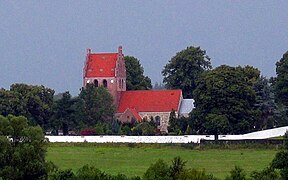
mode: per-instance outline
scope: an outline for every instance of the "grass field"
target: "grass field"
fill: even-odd
[[[241,166],[248,174],[255,170],[260,170],[267,166],[270,163],[277,151],[274,149],[238,149],[234,150],[222,149],[211,149],[201,150],[189,149],[178,146],[152,145],[148,145],[132,147],[121,145],[98,145],[82,145],[54,144],[49,145],[47,155],[47,159],[53,162],[62,169],[66,169],[70,168],[74,171],[86,164],[92,165],[108,173],[115,174],[122,173],[128,176],[133,176],[135,175],[142,176],[152,162],[153,163],[160,158],[170,164],[170,162],[174,157],[179,156],[187,161],[187,167],[192,168],[201,169],[205,168],[206,172],[211,173],[215,176],[222,179],[226,177],[231,169],[236,165]]]

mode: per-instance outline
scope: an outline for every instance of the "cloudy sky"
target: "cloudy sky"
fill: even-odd
[[[2,0],[0,6],[0,87],[7,89],[14,83],[41,84],[54,89],[56,93],[70,91],[73,95],[77,95],[82,84],[83,65],[87,48],[91,48],[93,52],[116,52],[119,45],[123,46],[124,54],[133,56],[139,59],[145,70],[145,74],[149,76],[153,82],[162,82],[161,70],[175,54],[189,46],[199,46],[206,51],[211,60],[213,67],[225,64],[233,66],[240,65],[252,65],[260,70],[265,77],[275,76],[275,64],[288,49],[288,0],[273,1],[269,0],[217,1],[213,0],[199,1],[194,0],[144,1],[131,0],[121,1],[104,0],[78,1],[74,0],[48,1],[18,1]]]

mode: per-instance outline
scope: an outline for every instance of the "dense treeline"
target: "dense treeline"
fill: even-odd
[[[171,113],[169,130],[177,134],[213,134],[217,136],[219,134],[241,134],[249,132],[288,125],[287,113],[288,97],[288,52],[286,52],[280,60],[276,64],[276,70],[277,76],[269,78],[261,76],[261,72],[256,68],[251,66],[240,66],[234,67],[223,65],[212,69],[210,63],[210,58],[206,55],[206,51],[200,49],[200,47],[188,47],[188,48],[176,54],[164,68],[162,72],[166,88],[174,89],[181,88],[185,97],[192,97],[195,101],[195,108],[190,114],[189,118],[177,117]]]
[[[100,170],[93,166],[86,165],[74,172],[70,169],[63,170],[57,167],[51,162],[47,162],[45,158],[46,156],[47,142],[43,134],[42,128],[38,126],[29,126],[27,118],[23,116],[15,116],[9,115],[6,117],[0,115],[0,179],[7,180],[41,179],[64,180],[92,179],[111,180],[152,180],[156,179],[161,180],[191,180],[195,179],[202,180],[214,180],[218,179],[211,174],[207,174],[204,170],[193,169],[186,166],[186,161],[179,157],[175,157],[169,164],[160,159],[150,165],[146,171],[142,176],[128,177],[124,174],[112,175]],[[266,179],[273,180],[288,179],[288,142],[286,142],[284,148],[278,152],[276,154],[269,166],[262,170],[255,171],[251,174],[247,175],[244,170],[237,166],[231,170],[230,174],[225,178],[228,180],[234,180],[239,179],[244,180],[248,179],[253,180]],[[285,138],[287,141],[287,134]]]
[[[189,117],[178,117],[173,110],[170,116],[168,129],[170,134],[240,134],[259,130],[288,125],[287,111],[288,87],[288,51],[276,64],[277,77],[269,78],[261,76],[261,72],[256,68],[251,66],[240,66],[234,67],[223,65],[212,69],[211,60],[204,50],[199,47],[193,47],[191,46],[177,53],[167,64],[162,71],[164,78],[163,84],[155,84],[155,89],[162,89],[164,85],[168,89],[182,89],[184,98],[193,98],[195,101],[195,109],[190,113]],[[4,89],[0,89],[0,115],[7,116],[10,114],[18,116],[21,115],[27,117],[29,125],[38,125],[44,129],[47,134],[61,134],[66,135],[70,134],[97,135],[107,134],[112,135],[152,135],[159,134],[153,119],[149,119],[140,123],[133,121],[125,124],[121,123],[114,118],[115,109],[112,98],[108,91],[103,87],[96,88],[92,85],[82,88],[78,96],[74,97],[68,92],[55,94],[54,90],[47,87],[34,85],[20,84],[12,84],[9,90]],[[138,59],[132,56],[125,56],[127,72],[127,86],[128,90],[152,89],[151,79],[144,75],[144,70]]]

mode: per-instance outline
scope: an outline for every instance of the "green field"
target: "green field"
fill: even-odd
[[[51,144],[48,146],[47,159],[53,162],[62,169],[66,169],[70,168],[74,171],[86,164],[92,165],[108,173],[114,174],[121,173],[130,176],[139,175],[137,176],[142,176],[152,162],[153,163],[160,158],[169,163],[174,157],[179,156],[186,160],[189,168],[203,169],[217,177],[223,179],[236,164],[241,167],[248,173],[249,173],[255,170],[260,170],[267,166],[270,163],[277,151],[273,149],[239,149],[235,150],[221,149],[209,149],[201,150],[189,149],[178,146],[152,145],[148,145],[133,147],[129,147],[125,145],[95,145],[97,144],[83,145]]]

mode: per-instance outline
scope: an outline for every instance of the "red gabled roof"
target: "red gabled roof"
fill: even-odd
[[[136,110],[137,109],[133,109],[127,108],[126,111],[130,111],[131,113],[134,117],[134,119],[135,117],[137,121],[140,122],[142,121],[142,119]]]
[[[137,90],[135,91],[128,91],[122,92],[117,112],[119,113],[123,113],[127,108],[134,109],[138,112],[169,112],[173,110],[178,111],[182,95],[182,91],[180,90]]]
[[[118,53],[98,53],[96,54],[88,54],[87,57],[85,72],[84,76],[87,77],[113,77],[115,76],[115,72],[117,57]]]

